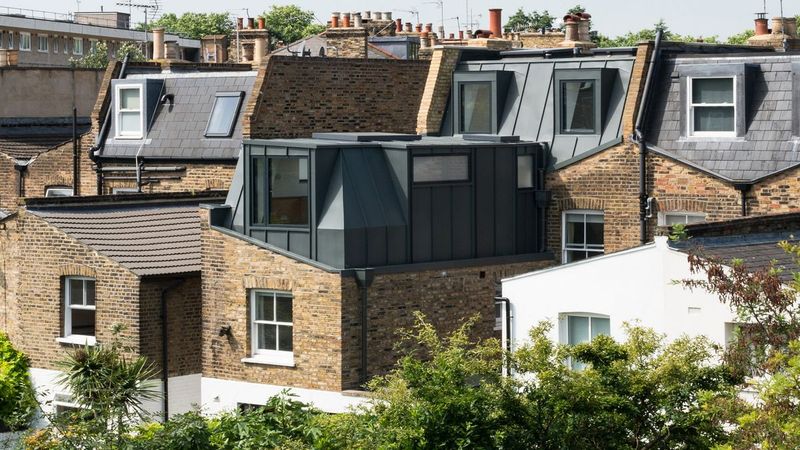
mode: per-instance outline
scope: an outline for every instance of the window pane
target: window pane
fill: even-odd
[[[518,188],[529,188],[533,187],[533,155],[522,155],[517,157],[517,176]]]
[[[570,250],[566,252],[566,263],[573,262],[583,260],[588,258],[588,252],[581,250],[580,251],[576,250]]]
[[[206,132],[207,135],[223,135],[227,136],[231,133],[237,114],[239,106],[241,100],[241,96],[238,95],[234,96],[217,96],[211,114]]]
[[[278,296],[276,299],[276,321],[281,322],[292,322],[292,297]]]
[[[705,216],[703,215],[687,215],[686,218],[686,222],[687,224],[691,224],[700,223],[705,221]]]
[[[414,182],[438,182],[469,181],[469,155],[443,155],[441,156],[417,156],[413,158],[413,178]]]
[[[461,133],[492,133],[492,85],[489,81],[484,83],[464,83],[460,85],[460,117]]]
[[[567,222],[566,225],[566,244],[577,244],[582,245],[584,242],[584,229],[583,214],[567,214],[566,217]]]
[[[120,120],[119,127],[121,132],[130,133],[137,133],[141,132],[141,122],[140,117],[141,117],[139,112],[120,112]]]
[[[84,285],[86,292],[86,305],[95,306],[95,280],[86,280]]]
[[[278,345],[278,350],[283,351],[292,351],[292,326],[287,326],[282,325],[278,327],[278,334],[279,338]]]
[[[716,104],[723,103],[733,103],[733,78],[713,78],[711,79],[692,79],[692,102],[696,104],[699,103],[712,103]]]
[[[606,318],[602,318],[592,317],[591,320],[591,335],[592,339],[599,335],[603,335],[610,336],[610,319]]]
[[[589,318],[580,316],[568,316],[568,345],[575,345],[581,343],[590,341],[589,326]]]
[[[721,132],[731,132],[735,131],[734,118],[734,107],[696,107],[694,109],[694,131]]]
[[[253,184],[251,191],[251,224],[265,224],[266,198],[265,192],[266,186],[266,172],[265,167],[266,163],[266,159],[262,157],[256,157],[252,159],[251,178]]]
[[[138,110],[140,107],[139,88],[130,88],[128,89],[120,89],[119,93],[120,97],[120,109],[129,109]]]
[[[586,244],[590,246],[602,246],[604,242],[604,231],[603,216],[587,216],[586,233]],[[595,220],[599,218],[599,221]]]
[[[266,295],[257,294],[255,301],[256,308],[255,315],[255,320],[274,321],[274,309],[273,298],[272,294]]]
[[[566,81],[562,82],[561,99],[561,128],[563,133],[595,133],[594,101],[594,81],[585,81]]]
[[[75,305],[84,305],[83,294],[83,280],[77,279],[68,279],[69,284],[68,288],[70,291],[70,304]]]
[[[94,336],[95,334],[95,311],[93,310],[71,309],[71,324],[72,328],[71,333],[79,335]]]
[[[296,158],[273,158],[269,160],[270,182],[270,224],[308,225],[308,183],[302,182],[300,178],[299,165]]]
[[[257,324],[257,333],[258,337],[257,344],[257,348],[261,350],[276,350],[276,346],[277,338],[276,340],[277,327],[274,325]]]

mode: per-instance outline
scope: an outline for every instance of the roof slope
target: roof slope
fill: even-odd
[[[31,213],[40,217],[73,238],[115,261],[139,276],[183,273],[200,271],[201,259],[200,223],[197,205],[174,205],[135,205],[119,207],[99,207],[29,209]]]
[[[12,126],[7,124],[0,125],[0,153],[4,153],[16,159],[23,160],[31,159],[38,155],[70,142],[72,138],[72,125],[66,125],[38,123],[30,124],[16,124]],[[89,130],[88,124],[80,124],[77,131],[80,136]]]

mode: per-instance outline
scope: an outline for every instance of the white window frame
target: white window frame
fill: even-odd
[[[701,212],[681,211],[664,211],[658,213],[658,226],[667,226],[667,217],[676,216],[683,216],[684,220],[683,224],[689,224],[688,217],[701,218],[700,222],[703,222],[706,220],[706,214]],[[698,222],[691,222],[692,223],[700,223]]]
[[[98,40],[94,39],[89,39],[89,50],[90,54],[93,53],[96,49],[99,42]]]
[[[562,263],[567,263],[567,255],[569,251],[587,251],[593,253],[597,253],[596,257],[605,254],[604,248],[605,236],[603,238],[603,244],[599,247],[594,247],[590,248],[586,243],[586,215],[598,215],[603,218],[604,228],[605,231],[604,215],[604,211],[600,210],[595,210],[580,209],[576,210],[566,210],[562,212],[562,231],[561,235],[562,239]],[[567,241],[567,214],[584,214],[584,243],[582,247],[573,246],[568,248]]]
[[[25,32],[20,32],[19,35],[19,50],[22,51],[31,51],[31,44],[32,46],[31,37],[31,33]],[[27,42],[27,47],[22,45]]]
[[[251,357],[242,359],[242,362],[250,363],[274,365],[294,367],[294,311],[295,305],[294,298],[290,292],[254,289],[250,291],[250,297],[249,301],[250,307],[249,330],[250,328],[250,351]],[[263,320],[255,321],[256,303],[257,296],[264,295],[272,295],[273,303],[278,295],[292,297],[292,322],[284,322]],[[257,331],[257,324],[278,325],[288,326],[292,327],[292,351],[257,349],[258,340]],[[275,309],[278,306],[274,304]],[[278,338],[276,335],[276,342]]]
[[[580,317],[589,319],[589,335],[591,340],[592,330],[592,319],[607,319],[609,322],[609,334],[611,331],[611,319],[610,315],[596,313],[580,312],[563,312],[558,314],[559,320],[559,340],[562,345],[571,345],[569,342],[569,317]],[[569,367],[574,369],[572,362],[571,357],[568,357],[566,363]]]
[[[73,52],[71,52],[75,55],[83,55],[83,38],[78,37],[74,37],[73,40]]]
[[[8,35],[7,41],[7,45],[6,49],[13,50],[15,41],[14,38],[14,32],[9,30]]]
[[[40,34],[38,35],[37,36],[37,51],[43,53],[49,53],[49,36],[45,34]],[[44,50],[42,47],[42,43],[44,43]]]
[[[736,107],[737,103],[737,75],[729,75],[727,76],[699,76],[687,77],[687,83],[688,90],[686,97],[687,136],[694,137],[737,137],[737,120],[739,112]],[[705,107],[732,107],[734,112],[733,119],[733,123],[734,127],[732,131],[717,132],[705,131],[694,131],[694,110],[696,106]],[[707,103],[697,104],[693,103],[693,81],[696,79],[732,79],[732,95],[733,93],[732,103]]]
[[[58,35],[54,35],[52,40],[53,54],[58,54],[59,52],[59,44],[60,38]]]
[[[71,45],[70,44],[70,37],[68,36],[63,36],[63,53],[65,54],[69,54]]]
[[[115,137],[119,139],[143,139],[145,127],[144,108],[144,86],[140,84],[118,84],[115,88],[115,101],[114,105],[115,115]],[[120,90],[137,89],[139,93],[139,110],[120,110],[121,101]],[[123,132],[120,127],[121,121],[121,112],[138,112],[139,114],[140,132]]]
[[[72,188],[62,187],[50,187],[46,189],[45,196],[46,198],[59,197],[70,197],[74,195]],[[59,193],[63,195],[55,195]]]
[[[56,341],[63,343],[85,345],[96,345],[96,336],[73,334],[71,321],[72,317],[72,310],[74,309],[95,311],[95,331],[97,326],[96,307],[97,298],[96,295],[96,279],[91,277],[75,276],[64,276],[63,281],[64,323],[64,336]],[[95,305],[86,305],[86,291],[84,282],[84,297],[82,305],[71,305],[71,295],[70,282],[74,280],[89,281],[95,281]]]

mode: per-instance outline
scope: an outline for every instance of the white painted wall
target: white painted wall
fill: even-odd
[[[294,388],[289,387],[203,377],[201,382],[202,402],[202,409],[204,413],[211,415],[224,411],[236,409],[239,403],[264,405],[269,398],[278,394],[285,389],[296,395],[295,399],[302,402],[311,404],[322,411],[334,413],[347,411],[351,408],[366,403],[366,397],[347,395],[339,392]]]
[[[733,312],[713,295],[701,290],[691,291],[673,281],[691,278],[686,254],[669,248],[666,237],[659,237],[654,243],[629,250],[513,277],[502,281],[502,295],[510,300],[512,315],[512,345],[515,349],[528,340],[528,331],[541,321],[550,321],[555,324],[550,334],[553,341],[559,341],[559,315],[566,313],[590,313],[610,316],[611,336],[623,341],[626,337],[622,327],[625,322],[636,322],[666,335],[669,341],[685,334],[693,336],[704,335],[720,345],[726,344],[725,323],[736,321]]]

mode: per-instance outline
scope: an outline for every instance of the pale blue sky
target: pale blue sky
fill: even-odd
[[[503,7],[504,19],[522,5],[526,11],[547,9],[553,15],[559,17],[568,9],[578,3],[582,4],[593,17],[593,28],[611,37],[648,26],[663,18],[673,32],[703,36],[718,35],[723,38],[753,26],[754,12],[762,10],[764,0],[553,0],[545,2],[528,2],[520,0],[444,0],[444,15],[446,32],[456,31],[456,15],[463,25],[469,7],[472,11],[474,21],[479,22],[481,27],[487,27],[488,7]],[[290,0],[274,4],[295,3],[306,9],[313,10],[321,21],[326,21],[332,11],[348,11],[375,10],[392,11],[395,18],[400,17],[407,21],[414,22],[412,14],[398,9],[419,10],[422,23],[430,22],[438,26],[442,15],[435,0]],[[268,8],[273,2],[246,0],[161,0],[165,11],[179,13],[187,11],[203,12],[208,11],[219,12],[224,11],[244,16],[243,8],[248,8],[250,15],[254,16]],[[77,2],[73,0],[0,0],[0,6],[27,8],[58,12],[71,12],[77,10]],[[102,6],[107,10],[122,9],[116,3],[124,0],[81,0],[80,9],[84,11],[97,10]],[[784,14],[790,16],[800,12],[800,0],[784,0]],[[765,0],[769,17],[779,15],[780,0]],[[134,11],[134,22],[142,22],[142,13]],[[150,0],[132,0],[136,3],[148,3]]]

